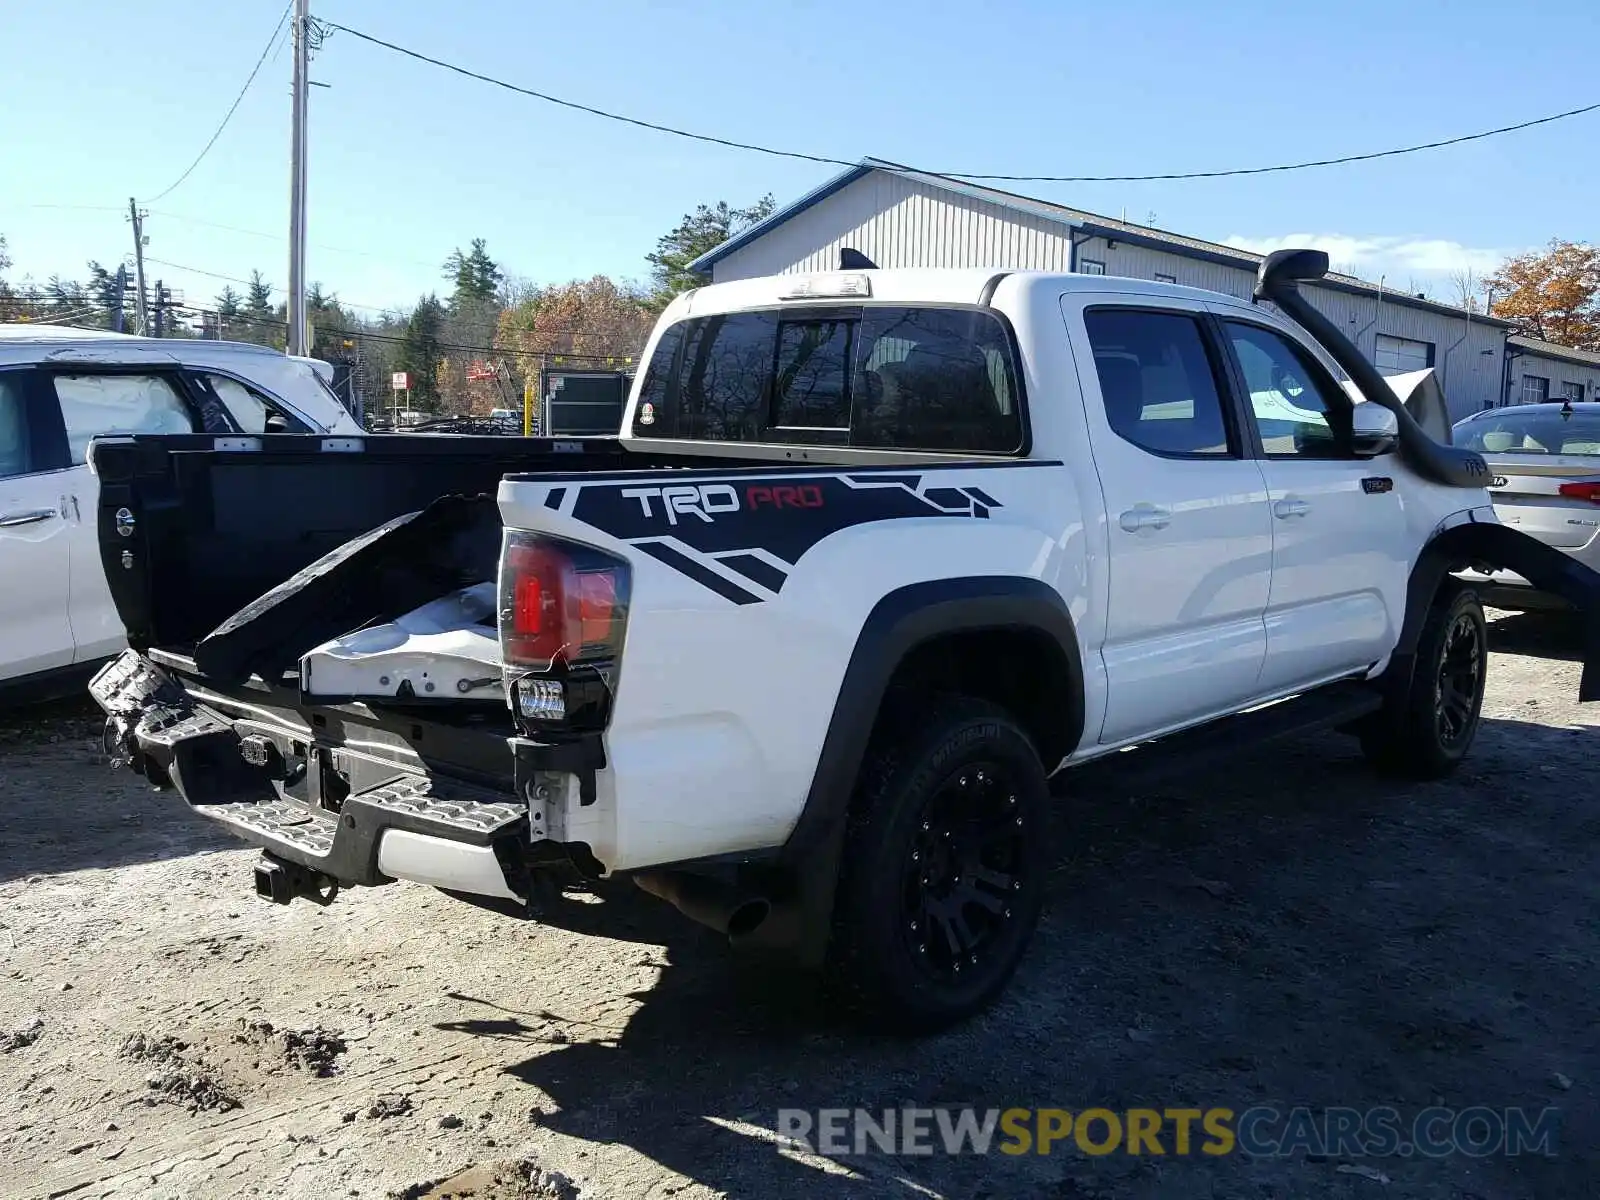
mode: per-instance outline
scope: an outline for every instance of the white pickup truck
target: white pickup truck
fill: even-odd
[[[619,440],[565,443],[478,439],[148,436],[97,441],[104,563],[134,648],[94,681],[114,754],[265,852],[255,882],[263,896],[329,898],[338,886],[419,880],[520,916],[536,912],[541,879],[627,877],[733,939],[824,970],[853,1005],[905,1028],[935,1028],[981,1009],[1005,987],[1035,926],[1045,883],[1052,774],[1128,747],[1173,756],[1324,726],[1352,732],[1379,767],[1417,777],[1440,777],[1468,753],[1483,697],[1487,652],[1482,610],[1452,570],[1503,565],[1600,614],[1600,575],[1495,521],[1480,456],[1432,441],[1358,352],[1299,296],[1295,283],[1326,271],[1326,255],[1300,250],[1268,258],[1254,305],[1202,291],[1125,279],[1004,272],[867,270],[717,284],[678,298],[652,335]],[[1600,697],[1600,640],[1590,635],[1581,698]]]

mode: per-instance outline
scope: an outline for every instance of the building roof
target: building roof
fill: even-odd
[[[1087,233],[1254,272],[1265,256],[1231,246],[1195,238],[993,188],[952,177],[920,171],[869,156],[818,187],[696,259],[689,265],[691,270],[705,273],[717,262],[846,187],[876,171],[892,172],[928,186],[1052,221]],[[1448,316],[1466,318],[1468,312],[1460,307],[1391,290],[1353,276],[1329,272],[1317,285],[1335,290],[1380,297],[1387,303],[1422,309]],[[1472,313],[1477,322],[1509,329],[1512,324],[1499,319]]]
[[[1507,340],[1509,344],[1531,354],[1600,368],[1600,352],[1588,351],[1560,345],[1521,335],[1513,335]]]

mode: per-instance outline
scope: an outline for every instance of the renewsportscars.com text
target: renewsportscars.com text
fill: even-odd
[[[1241,1111],[1225,1107],[1107,1109],[1013,1108],[779,1109],[776,1130],[781,1144],[829,1157],[872,1154],[913,1155],[1001,1154],[1014,1156],[1077,1153],[1088,1155],[1219,1156],[1289,1157],[1297,1153],[1337,1158],[1556,1155],[1560,1110],[1477,1106],[1459,1109],[1432,1106],[1407,1115],[1390,1106],[1365,1109],[1255,1106]]]

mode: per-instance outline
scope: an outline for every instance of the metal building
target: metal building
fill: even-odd
[[[1573,349],[1518,335],[1508,338],[1505,402],[1511,404],[1566,400],[1600,400],[1600,353]]]
[[[842,248],[853,247],[882,267],[984,267],[1102,274],[1173,282],[1248,298],[1261,256],[1237,249],[867,158],[696,260],[692,267],[717,282],[765,275],[835,269]],[[1317,308],[1341,326],[1381,371],[1395,375],[1433,366],[1455,419],[1501,402],[1508,323],[1343,275],[1333,275],[1307,290]]]

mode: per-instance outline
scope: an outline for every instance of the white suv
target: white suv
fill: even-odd
[[[83,668],[119,652],[126,637],[107,588],[95,527],[99,488],[86,460],[90,440],[105,433],[212,432],[227,435],[273,433],[360,433],[360,427],[339,402],[313,360],[292,358],[264,347],[226,342],[144,338],[55,327],[0,324],[0,580],[0,697],[15,700],[50,694]]]

